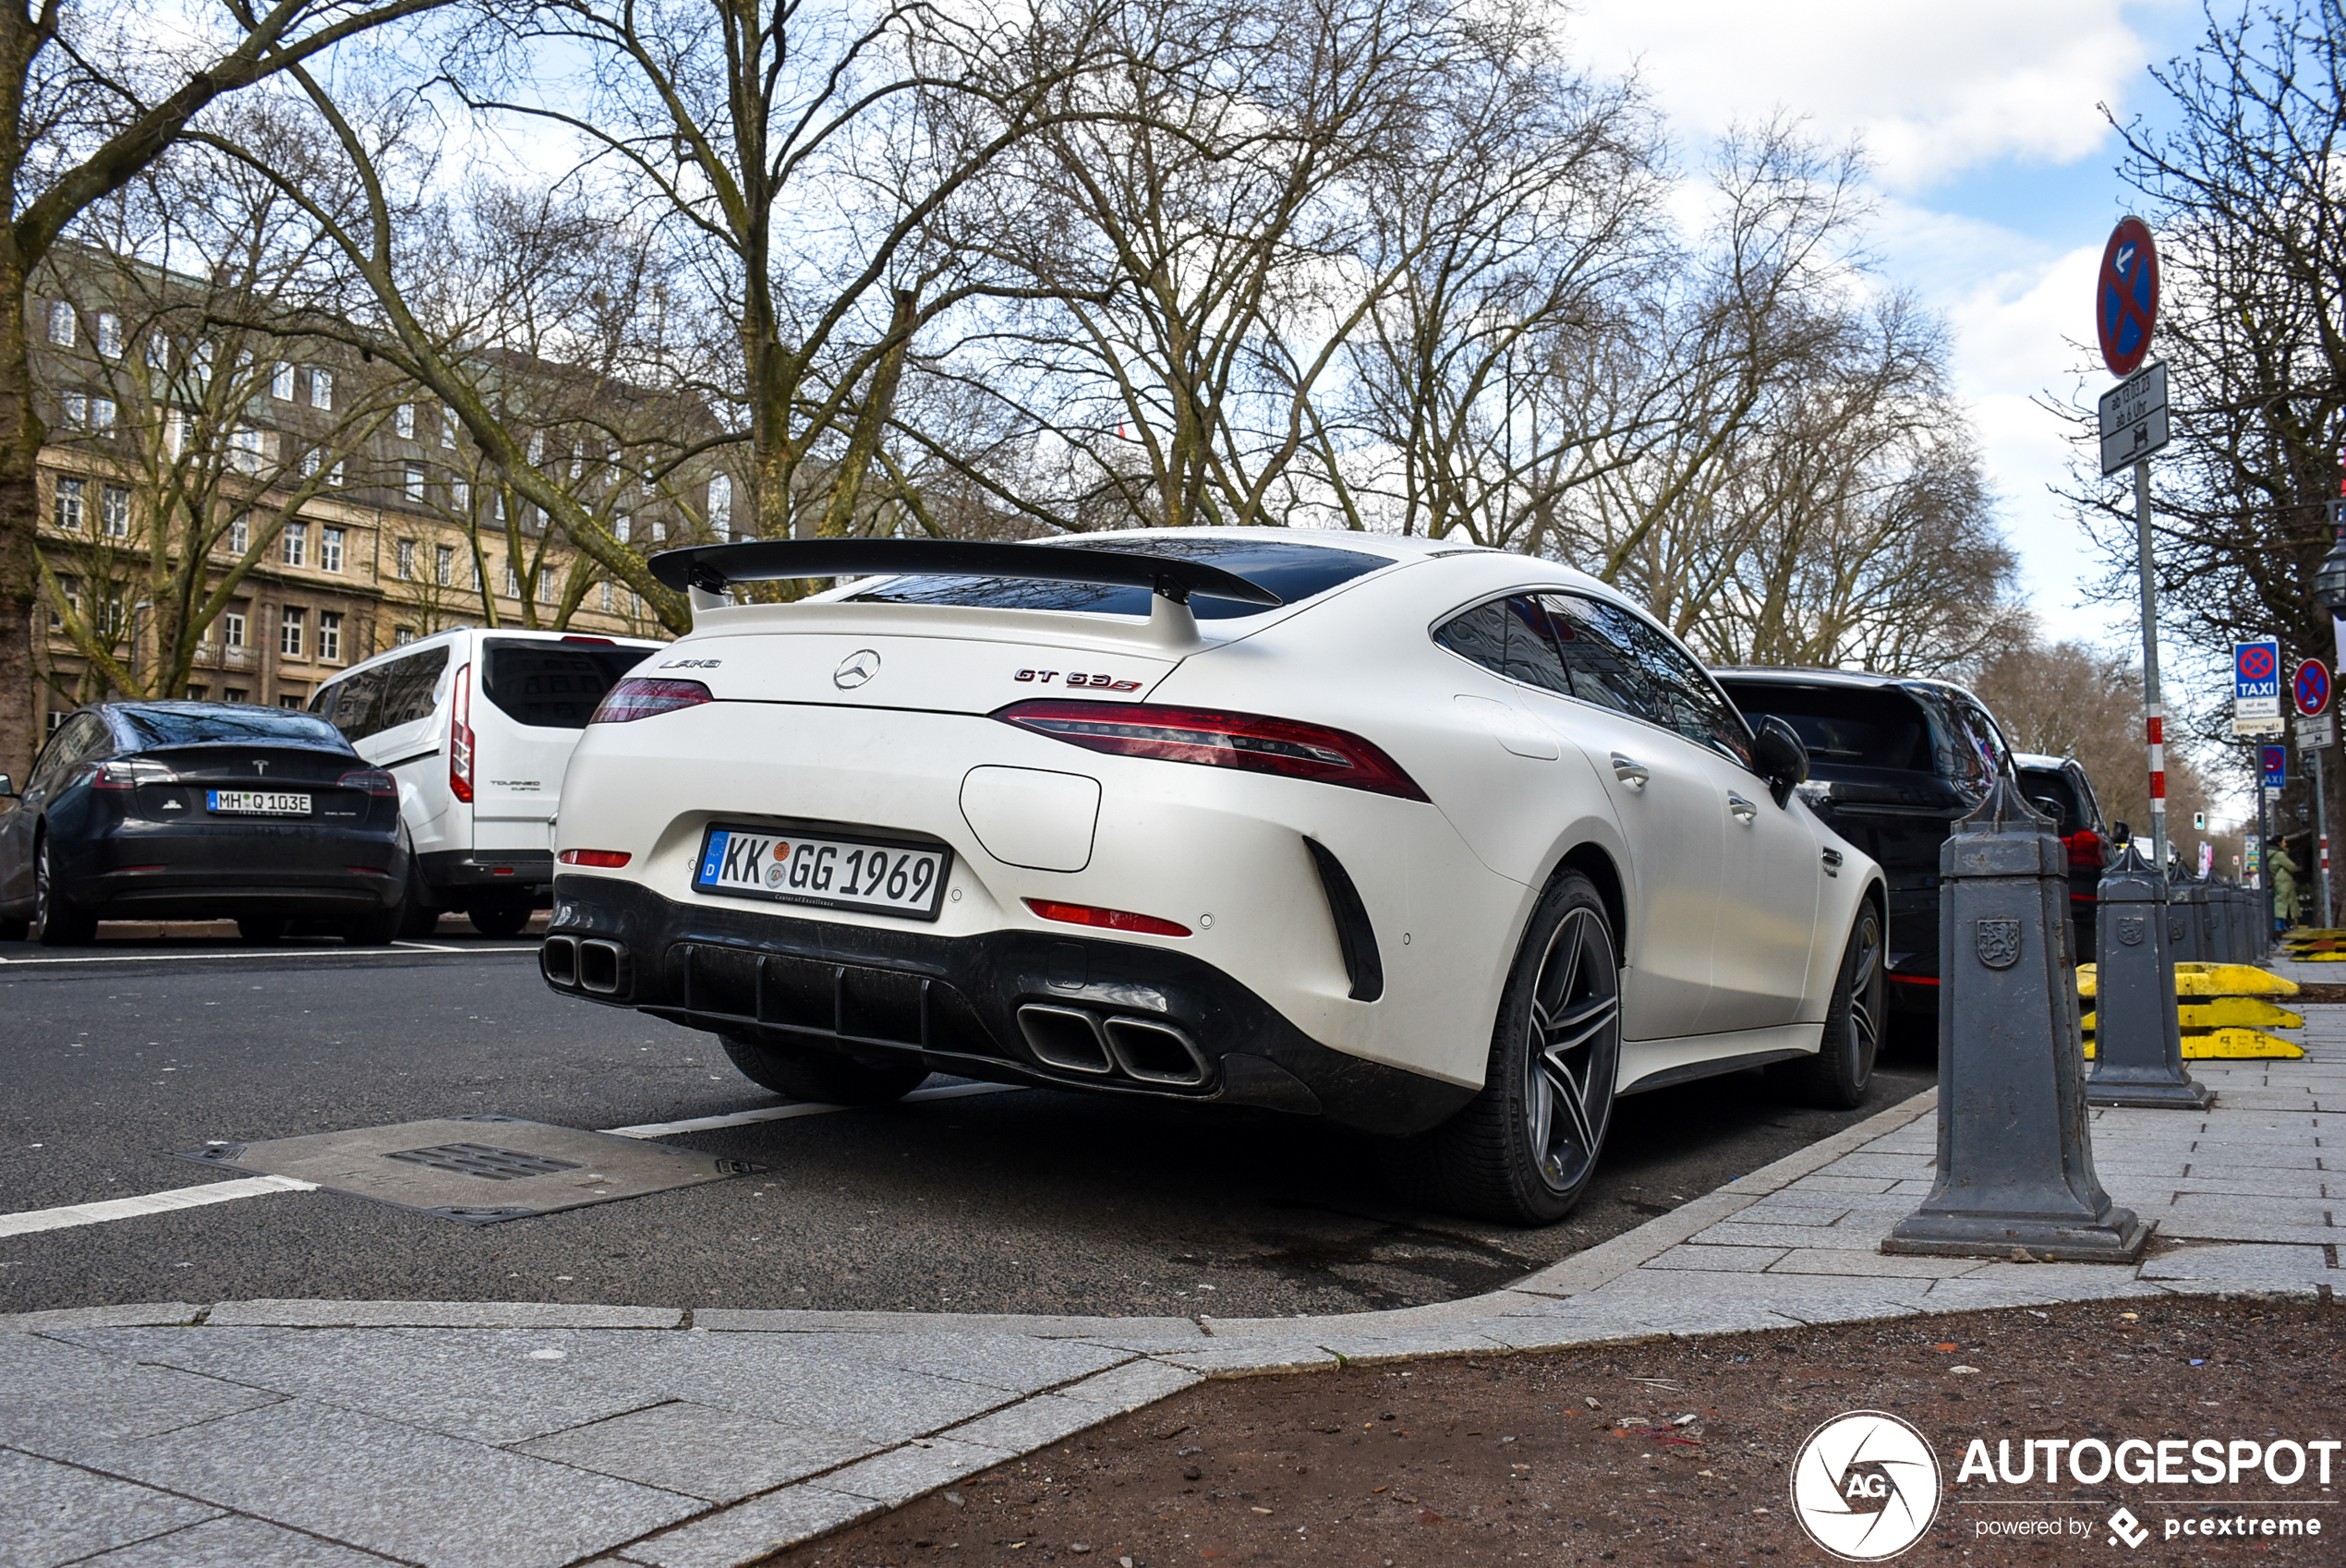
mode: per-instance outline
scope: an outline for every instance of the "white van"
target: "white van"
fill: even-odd
[[[552,879],[552,835],[564,770],[576,742],[605,692],[662,643],[569,633],[467,628],[443,633],[398,646],[354,666],[317,690],[308,709],[333,723],[368,761],[395,775],[411,846],[407,935],[427,935],[441,911],[461,911],[487,935],[518,935],[549,893]]]

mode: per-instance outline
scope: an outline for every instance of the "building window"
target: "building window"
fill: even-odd
[[[506,516],[503,491],[493,488],[490,494],[489,503],[490,518],[497,523],[503,524]]]
[[[321,529],[320,557],[320,565],[322,570],[333,573],[343,572],[346,532],[341,527],[326,526]]]
[[[69,348],[75,344],[77,336],[75,309],[70,303],[61,300],[52,304],[48,316],[48,339],[54,344]]]
[[[732,487],[730,477],[720,474],[712,477],[708,484],[707,513],[708,525],[718,537],[722,540],[731,537]]]
[[[607,581],[599,585],[599,597],[600,608],[605,613],[614,612],[615,597],[613,585]]]
[[[280,694],[276,705],[284,709],[299,711],[307,705],[304,696],[298,693],[284,693]]]
[[[417,634],[416,628],[406,625],[393,625],[393,645],[401,645],[415,641]]]
[[[109,358],[119,358],[123,349],[122,322],[119,314],[112,312],[100,312],[97,318],[96,338],[99,353]]]
[[[200,702],[207,701],[209,696],[209,687],[198,684],[191,684],[186,687],[186,701]]]
[[[613,529],[616,539],[623,544],[629,541],[632,529],[632,520],[627,514],[619,514],[614,521]]]
[[[307,612],[305,609],[287,607],[282,610],[280,651],[282,657],[297,659],[303,657]]]
[[[539,603],[543,605],[554,604],[554,573],[542,563],[537,580],[537,596]]]
[[[521,595],[522,585],[514,559],[509,553],[504,561],[504,593],[506,597],[518,598]]]
[[[411,581],[415,579],[415,540],[403,538],[395,544],[395,573],[398,579]]]
[[[318,657],[323,661],[339,661],[342,657],[342,643],[343,613],[333,611],[321,611],[319,619],[318,638]]]
[[[334,381],[333,372],[322,368],[312,368],[310,374],[309,402],[312,408],[330,411],[333,406]]]
[[[304,452],[301,461],[300,472],[304,477],[316,476],[322,464],[322,451],[313,446]]]
[[[170,335],[158,332],[151,332],[147,340],[145,356],[149,367],[161,370],[168,370],[173,344]]]
[[[289,362],[275,362],[271,378],[271,393],[273,398],[291,402],[295,394],[295,367]]]
[[[241,610],[228,610],[222,615],[220,622],[224,648],[241,649],[247,645],[247,617]]]
[[[71,575],[59,575],[56,580],[58,592],[67,608],[79,617],[80,605],[79,578]],[[64,624],[63,619],[53,603],[49,616],[49,628],[52,633],[62,632]]]
[[[199,381],[208,381],[211,378],[215,354],[215,345],[208,339],[199,339],[193,344],[190,357],[190,371]]]
[[[224,689],[224,701],[230,704],[244,704],[249,701],[248,690],[243,688],[228,687]]]
[[[118,408],[115,399],[94,396],[91,401],[91,428],[97,433],[112,433],[117,423]]]
[[[456,422],[451,411],[442,408],[439,413],[440,445],[444,448],[453,448],[456,443]]]
[[[460,514],[468,513],[471,503],[471,487],[468,480],[455,480],[451,483],[452,508]]]
[[[328,473],[328,483],[334,487],[340,487],[344,484],[345,465],[344,461],[338,460]]]
[[[654,542],[664,542],[667,537],[667,525],[665,520],[655,519],[651,525],[651,536]]]
[[[248,515],[239,514],[230,524],[227,535],[227,545],[231,553],[241,556],[250,549],[250,531]]]
[[[453,547],[445,544],[435,546],[435,580],[438,586],[453,586],[453,579],[454,550]]]
[[[131,501],[130,491],[126,487],[108,485],[103,488],[101,524],[103,536],[114,538],[127,538],[130,534]]]
[[[54,511],[54,524],[60,530],[79,533],[82,529],[86,482],[79,478],[60,478],[55,482]]]
[[[420,468],[409,467],[404,470],[404,495],[408,501],[420,503],[424,499],[424,474]]]
[[[545,452],[545,434],[542,428],[532,432],[526,454],[529,462],[533,466],[542,464]]]
[[[416,428],[416,405],[411,403],[404,403],[397,405],[395,412],[394,424],[396,434],[402,438],[413,440]]]
[[[249,427],[240,427],[230,433],[230,463],[239,471],[248,474],[258,474],[266,464],[269,440],[267,432]]]
[[[308,527],[307,524],[296,522],[286,525],[281,542],[283,562],[286,565],[298,567],[307,564]]]
[[[61,400],[65,422],[68,427],[76,428],[87,428],[89,417],[89,400],[86,394],[67,393]]]

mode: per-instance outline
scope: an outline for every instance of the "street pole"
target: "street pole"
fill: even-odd
[[[2325,748],[2317,748],[2313,753],[2315,766],[2315,786],[2317,812],[2319,878],[2319,915],[2322,927],[2326,930],[2333,927],[2332,895],[2330,881],[2329,842],[2325,757]]]
[[[2151,863],[2163,872],[2167,859],[2166,785],[2163,759],[2163,710],[2160,688],[2151,519],[2151,497],[2148,459],[2144,458],[2134,464],[2144,654],[2145,707],[2152,843]],[[2263,816],[2261,773],[2258,779],[2259,821]]]

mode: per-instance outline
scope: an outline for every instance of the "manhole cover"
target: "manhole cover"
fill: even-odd
[[[583,1168],[578,1163],[551,1159],[477,1144],[461,1143],[390,1152],[383,1157],[490,1180],[504,1181]]]
[[[325,1188],[468,1224],[489,1224],[633,1198],[758,1172],[767,1167],[657,1143],[494,1115],[478,1115],[207,1148],[183,1155],[216,1168],[297,1177]]]

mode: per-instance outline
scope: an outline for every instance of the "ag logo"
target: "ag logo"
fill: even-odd
[[[1901,1418],[1884,1413],[1863,1411],[1839,1416],[1811,1432],[1796,1458],[1791,1489],[1794,1513],[1810,1538],[1826,1551],[1845,1561],[1869,1562],[1892,1558],[1914,1544],[1929,1527],[1940,1504],[1941,1482],[1937,1459],[1923,1435]]]
[[[858,688],[872,679],[880,669],[881,659],[877,650],[862,649],[849,655],[835,669],[832,678],[836,686],[843,690]]]

